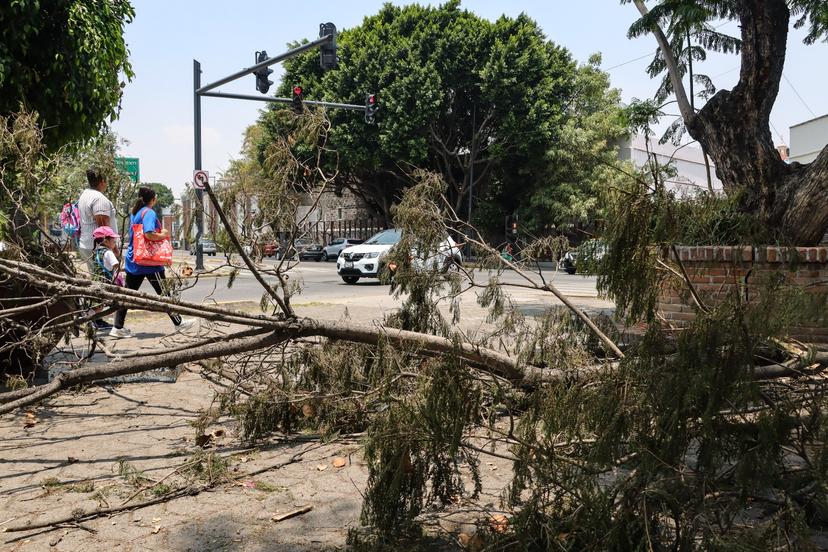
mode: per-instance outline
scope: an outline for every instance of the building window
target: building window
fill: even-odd
[[[338,208],[338,220],[342,220],[342,208]]]

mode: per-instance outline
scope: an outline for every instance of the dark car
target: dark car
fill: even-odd
[[[299,260],[313,260],[317,262],[322,260],[324,254],[322,244],[314,243],[299,251]]]
[[[275,257],[278,261],[284,258],[292,259],[297,258],[301,259],[304,252],[309,249],[318,245],[310,240],[302,238],[298,238],[292,244],[288,241],[277,242],[277,241],[265,243],[262,247],[263,256]],[[319,245],[319,250],[320,254],[322,249]]]

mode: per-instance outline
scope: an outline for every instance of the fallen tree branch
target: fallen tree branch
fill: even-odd
[[[232,340],[202,347],[158,355],[143,359],[132,359],[112,362],[98,366],[87,366],[61,373],[51,383],[35,388],[31,394],[0,406],[0,414],[4,414],[21,407],[35,403],[74,385],[166,367],[204,359],[251,351],[284,341],[288,336],[281,332],[274,332],[266,335]]]
[[[292,318],[295,317],[294,311],[283,297],[269,284],[265,280],[258,269],[251,260],[242,246],[234,230],[232,225],[228,220],[224,212],[209,183],[205,182],[204,188],[230,239],[247,267],[259,283],[276,302],[286,317]],[[281,272],[278,276],[281,282],[282,279]]]
[[[220,482],[213,482],[200,485],[189,485],[175,490],[162,496],[131,504],[123,504],[119,506],[78,512],[73,515],[47,520],[42,522],[25,524],[3,528],[1,532],[18,532],[53,527],[68,523],[77,523],[121,512],[135,510],[162,503],[185,496],[195,496],[206,490],[215,487]],[[299,461],[308,452],[323,445],[321,443],[306,448],[292,456],[287,460],[253,471],[235,475],[229,480],[233,481],[255,475],[271,470],[281,468]]]

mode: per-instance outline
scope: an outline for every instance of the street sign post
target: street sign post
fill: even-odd
[[[121,171],[127,173],[134,184],[137,184],[140,180],[140,175],[139,158],[125,157],[115,157],[115,166]]]

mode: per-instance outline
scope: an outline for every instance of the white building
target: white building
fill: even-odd
[[[828,144],[828,114],[806,121],[790,127],[790,162],[809,163],[815,160],[820,151]]]
[[[670,164],[676,170],[676,175],[667,180],[667,187],[681,195],[694,193],[708,190],[707,170],[703,153],[700,148],[687,145],[677,147],[669,143],[663,145],[659,144],[657,138],[652,138],[649,145],[649,155],[654,155],[659,164],[666,165]],[[637,167],[642,167],[648,162],[648,151],[644,136],[639,134],[627,138],[619,142],[619,156],[621,160],[629,160]],[[722,183],[716,176],[713,162],[709,161],[711,183],[714,190],[720,192],[723,188]]]

